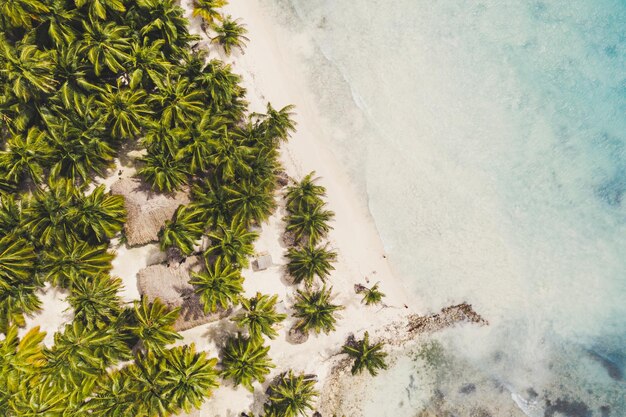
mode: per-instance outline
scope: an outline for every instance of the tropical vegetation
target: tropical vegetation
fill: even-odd
[[[294,316],[298,319],[295,328],[307,334],[311,330],[317,333],[323,332],[327,334],[331,331],[335,331],[335,326],[337,319],[336,313],[344,307],[331,302],[333,297],[332,292],[332,288],[327,289],[325,286],[317,290],[297,290],[293,307],[295,311]]]
[[[254,391],[253,384],[254,381],[264,382],[266,376],[274,366],[268,355],[269,347],[264,346],[260,340],[244,337],[239,334],[235,337],[231,337],[222,351],[222,356],[221,365],[223,369],[221,375],[225,378],[229,378],[233,380],[235,386],[242,385],[250,391]]]
[[[242,298],[240,302],[242,308],[242,312],[232,318],[239,326],[247,328],[249,334],[252,339],[258,340],[262,340],[263,334],[273,340],[278,334],[273,325],[281,322],[287,318],[286,314],[277,313],[275,307],[278,300],[278,295],[270,296],[258,293],[250,299]]]
[[[369,333],[366,331],[362,340],[350,340],[342,347],[342,352],[348,355],[354,361],[351,370],[353,375],[360,373],[366,369],[373,376],[377,375],[379,369],[388,369],[385,360],[387,353],[382,351],[384,344],[383,342],[372,344],[369,343]]]
[[[366,287],[362,285],[356,285],[356,292],[362,294],[362,303],[368,305],[376,305],[382,303],[382,299],[386,296],[379,288],[379,283],[375,283],[371,288]]]
[[[291,370],[276,377],[268,389],[268,400],[264,406],[265,415],[269,417],[289,417],[306,416],[307,412],[313,409],[313,403],[318,394],[315,388],[315,377],[310,375],[296,374]]]

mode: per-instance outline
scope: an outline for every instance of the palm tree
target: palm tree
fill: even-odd
[[[269,396],[269,400],[264,407],[264,411],[266,416],[295,417],[300,416],[305,417],[308,410],[313,410],[313,403],[318,394],[314,387],[316,382],[314,377],[302,374],[295,375],[291,369],[290,371],[279,376],[278,380],[272,383],[268,389]]]
[[[245,35],[248,31],[243,24],[238,23],[240,19],[234,19],[229,15],[222,18],[220,25],[213,25],[213,28],[217,34],[211,41],[219,44],[223,47],[224,51],[227,55],[230,55],[233,48],[238,48],[242,53],[246,42],[250,40]]]
[[[139,160],[144,164],[137,172],[148,182],[152,188],[162,192],[172,192],[180,189],[182,185],[186,183],[188,174],[186,170],[186,164],[179,158],[166,154],[149,152],[149,154]]]
[[[74,42],[68,45],[58,48],[57,52],[54,56],[55,60],[55,77],[58,81],[60,86],[58,90],[57,95],[64,107],[80,113],[89,108],[89,105],[85,102],[92,93],[97,92],[104,92],[105,90],[89,77],[89,66],[86,59],[78,58],[82,55],[78,52],[79,46],[79,42]]]
[[[75,225],[68,213],[70,208],[74,203],[77,197],[78,192],[71,182],[63,179],[59,180],[54,180],[50,179],[48,185],[49,189],[47,191],[41,190],[37,190],[33,197],[26,200],[26,204],[23,210],[25,220],[23,225],[25,230],[28,230],[37,242],[46,246],[64,242],[68,239],[76,236]]]
[[[96,377],[105,373],[108,367],[115,365],[121,361],[131,359],[131,354],[120,333],[111,328],[97,329],[87,326],[77,320],[65,326],[62,332],[55,333],[53,346],[44,350],[47,361],[44,372],[53,380],[57,381],[69,390],[75,390],[83,384],[89,384],[89,379]]]
[[[41,310],[42,304],[36,292],[41,287],[33,280],[27,281],[18,281],[13,283],[7,288],[0,287],[0,333],[6,333],[8,327],[13,325],[21,327],[25,326],[25,315],[31,315]]]
[[[166,345],[174,342],[182,337],[174,330],[173,326],[178,316],[180,308],[176,308],[171,310],[157,298],[150,303],[146,297],[142,297],[140,301],[135,301],[133,307],[133,322],[128,328],[132,334],[138,338],[141,342],[146,351],[151,352],[162,353]]]
[[[231,213],[228,204],[228,196],[226,188],[219,183],[215,178],[206,178],[201,182],[197,183],[192,186],[192,201],[191,206],[198,210],[204,222],[206,227],[215,229],[220,224],[227,223],[230,219]]]
[[[6,236],[11,234],[17,237],[21,235],[25,235],[23,225],[24,217],[22,211],[21,201],[16,199],[14,195],[8,195],[0,197],[0,236]]]
[[[183,10],[178,4],[172,0],[137,0],[138,9],[134,11],[133,15],[139,23],[138,27],[141,37],[156,40],[161,39],[165,40],[165,48],[167,53],[175,55],[180,55],[179,49],[188,48],[188,42],[196,38],[190,36],[187,27],[188,23],[187,19],[183,16]]]
[[[255,340],[262,340],[263,335],[267,335],[270,339],[274,339],[278,334],[274,328],[274,325],[281,322],[286,319],[287,315],[283,314],[277,313],[275,308],[278,298],[277,294],[271,297],[257,292],[255,296],[249,299],[242,298],[240,301],[243,311],[238,315],[231,319],[242,327],[246,327],[251,338]]]
[[[204,254],[207,260],[213,257],[219,257],[223,258],[225,262],[236,266],[242,268],[248,267],[249,264],[248,257],[254,254],[254,248],[253,243],[258,237],[258,233],[247,230],[246,226],[235,217],[231,222],[229,226],[222,224],[218,225],[217,231],[208,234],[211,244]]]
[[[195,244],[201,237],[204,231],[203,223],[199,213],[196,209],[181,205],[176,210],[171,221],[166,221],[164,226],[159,232],[160,244],[161,250],[165,250],[171,247],[175,247],[185,255],[189,255],[193,252],[193,248]]]
[[[113,278],[107,274],[99,274],[90,276],[79,276],[75,278],[69,295],[66,300],[74,310],[74,320],[80,321],[86,325],[101,328],[113,322],[121,314],[121,298],[118,294],[122,287],[122,281],[118,278]]]
[[[103,113],[110,126],[112,136],[115,138],[126,139],[131,139],[137,136],[140,132],[145,118],[152,113],[146,103],[146,94],[145,90],[118,88],[115,89],[108,84],[106,92],[100,95],[100,99],[97,103],[104,109]]]
[[[9,138],[6,143],[6,150],[0,152],[0,167],[6,172],[5,177],[8,181],[18,184],[22,183],[27,178],[37,184],[41,181],[43,172],[50,155],[50,148],[46,140],[46,133],[34,127],[27,131],[27,133],[14,135]]]
[[[62,176],[69,179],[74,183],[81,181],[84,183],[88,182],[92,173],[102,174],[106,168],[112,165],[115,151],[104,138],[79,129],[66,120],[57,120],[48,124],[48,133],[50,137],[52,150],[51,155],[52,167],[51,171],[52,177]]]
[[[8,0],[2,2],[0,5],[0,14],[3,18],[3,23],[8,23],[7,26],[20,27],[27,29],[32,27],[33,20],[36,20],[39,14],[48,12],[49,10],[45,3],[35,0]]]
[[[206,352],[196,352],[195,343],[190,345],[175,347],[168,350],[165,355],[166,363],[162,385],[169,401],[169,406],[177,412],[182,409],[187,413],[191,412],[192,407],[199,408],[206,398],[210,396],[213,388],[218,388],[217,374],[215,367],[217,360],[213,358],[208,358]]]
[[[290,211],[295,212],[300,209],[316,206],[323,203],[322,198],[326,193],[325,187],[315,184],[319,178],[314,178],[315,172],[313,171],[305,176],[300,182],[293,181],[293,184],[287,188],[286,196],[287,200],[287,206]]]
[[[318,276],[323,282],[328,277],[331,271],[335,269],[332,263],[336,260],[337,254],[333,251],[328,251],[327,246],[321,246],[317,247],[310,245],[299,248],[291,248],[288,250],[287,257],[289,261],[287,265],[287,269],[289,273],[294,279],[294,283],[298,284],[304,281],[307,287],[312,286],[315,276]]]
[[[162,38],[152,41],[147,38],[143,38],[142,42],[132,42],[129,54],[130,58],[125,64],[129,78],[129,87],[132,89],[142,88],[149,92],[156,84],[158,80],[163,79],[172,68],[172,64],[165,57],[163,53],[165,42]]]
[[[343,346],[342,353],[348,354],[354,361],[351,371],[353,375],[360,373],[366,368],[372,376],[377,375],[378,369],[387,369],[387,365],[385,362],[386,353],[382,352],[382,350],[384,343],[380,342],[370,346],[368,332],[366,331],[362,340],[356,341],[350,341]]]
[[[225,125],[219,134],[211,143],[213,148],[212,163],[221,179],[228,181],[233,181],[237,175],[248,173],[252,170],[246,161],[250,158],[252,150],[251,148],[231,137]]]
[[[323,289],[302,291],[298,289],[295,299],[295,303],[293,307],[295,311],[294,317],[300,318],[296,324],[296,328],[302,332],[307,333],[312,329],[317,335],[322,331],[327,334],[335,329],[336,318],[334,313],[344,308],[340,305],[331,304],[332,292],[332,288],[327,290],[324,285]]]
[[[88,12],[90,20],[94,21],[99,19],[103,20],[107,20],[107,10],[109,13],[114,12],[124,12],[126,9],[122,0],[75,0],[76,7],[79,9],[86,5],[88,8]]]
[[[181,135],[184,131],[181,129],[174,129],[160,121],[149,119],[146,123],[144,134],[141,139],[141,144],[147,148],[148,154],[155,155],[155,154],[176,155],[180,146],[180,142],[184,139]]]
[[[20,100],[25,102],[38,97],[42,94],[50,93],[54,91],[56,82],[53,76],[54,64],[52,60],[52,53],[39,51],[35,45],[25,44],[14,50],[7,42],[0,42],[0,46],[2,49],[2,60],[0,60],[0,75],[4,78],[3,83],[12,90],[13,94]]]
[[[83,238],[91,242],[102,243],[113,237],[122,230],[126,217],[126,211],[124,207],[124,197],[117,195],[105,194],[105,185],[100,185],[93,190],[89,195],[85,196],[81,194],[77,197],[75,205],[69,209],[68,214],[70,218],[74,221]]]
[[[291,214],[287,218],[287,222],[286,231],[294,233],[297,242],[307,241],[308,245],[313,246],[317,244],[321,239],[325,238],[328,233],[332,228],[328,223],[334,218],[334,212],[329,210],[325,210],[323,204],[301,209]]]
[[[260,127],[264,132],[264,136],[273,143],[282,141],[286,141],[289,137],[291,132],[295,132],[296,128],[296,122],[293,120],[295,105],[288,105],[279,110],[274,109],[270,102],[267,105],[267,113],[263,115],[256,113],[253,116],[261,117]]]
[[[229,3],[225,0],[194,0],[193,5],[193,17],[201,17],[205,23],[210,24],[215,20],[221,20],[222,16],[217,9],[223,7]]]
[[[42,306],[34,291],[38,288],[33,284],[34,278],[34,266],[37,256],[32,245],[24,239],[10,234],[0,238],[0,332],[5,332],[7,327],[12,324],[24,325],[24,314],[30,314],[38,311]]]
[[[241,77],[233,72],[231,66],[219,60],[213,59],[206,63],[203,58],[199,70],[189,76],[195,86],[204,92],[207,100],[210,104],[211,114],[228,114],[232,115],[233,119],[239,120],[243,118],[243,112],[245,109],[245,103],[243,99],[246,90],[240,85]]]
[[[255,184],[250,181],[239,181],[230,186],[226,187],[229,197],[228,202],[232,215],[241,220],[243,224],[249,225],[253,223],[259,224],[267,220],[276,206],[273,193],[274,187],[274,182],[270,179],[266,178],[259,184]]]
[[[213,136],[213,132],[202,125],[202,121],[196,126],[192,126],[188,129],[179,129],[178,134],[183,140],[183,144],[178,153],[178,157],[187,162],[189,166],[189,173],[202,174],[206,172],[208,168],[210,159],[213,151],[211,140]]]
[[[94,73],[98,76],[102,75],[103,70],[107,69],[114,73],[117,73],[124,70],[123,63],[130,59],[128,52],[130,48],[129,27],[119,25],[114,22],[103,24],[95,20],[88,21],[83,21],[83,38],[79,52],[88,58],[93,67]]]
[[[370,288],[359,285],[357,293],[362,293],[363,295],[362,302],[368,305],[375,305],[381,303],[383,297],[386,295],[380,291],[377,283]]]
[[[191,87],[189,80],[185,78],[176,78],[168,77],[163,80],[156,80],[158,91],[150,96],[149,101],[153,106],[157,116],[163,124],[168,125],[172,127],[177,125],[184,126],[188,125],[190,121],[204,112],[204,106],[202,102],[202,92]]]
[[[47,38],[46,46],[53,47],[58,47],[69,44],[76,39],[76,33],[75,29],[78,13],[76,9],[68,9],[66,4],[59,2],[47,2],[48,11],[39,15],[37,18],[40,22],[36,30],[38,40]]]
[[[205,272],[196,273],[192,273],[192,279],[188,282],[195,287],[195,292],[199,295],[203,305],[206,314],[216,312],[218,308],[227,309],[231,304],[235,304],[239,299],[240,295],[243,291],[243,278],[239,270],[235,268],[229,263],[218,257],[213,264],[207,264]]]
[[[107,273],[112,267],[111,262],[115,256],[114,254],[107,252],[107,245],[91,246],[85,242],[71,239],[63,244],[60,244],[45,252],[43,258],[42,271],[45,275],[45,278],[55,285],[61,286],[65,288],[71,288],[76,277],[88,277],[103,273]]]
[[[234,381],[235,387],[241,384],[252,392],[254,389],[252,385],[253,381],[265,382],[265,376],[270,372],[270,368],[275,367],[268,356],[269,347],[263,346],[262,341],[244,337],[239,334],[235,337],[231,337],[222,351],[222,363],[223,370],[220,375],[224,378],[229,378]]]

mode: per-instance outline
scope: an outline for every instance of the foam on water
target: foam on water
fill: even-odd
[[[345,108],[358,108],[366,122],[358,128],[338,116],[332,122],[345,133],[334,141],[369,205],[395,268],[415,292],[417,302],[436,309],[450,302],[468,301],[491,322],[491,327],[454,329],[443,334],[440,341],[459,368],[454,378],[443,378],[435,372],[419,374],[423,386],[435,384],[438,391],[453,396],[465,378],[474,379],[478,387],[473,395],[488,401],[487,388],[508,392],[508,400],[531,415],[626,416],[624,380],[626,333],[626,32],[626,4],[620,0],[478,1],[274,0],[292,15],[292,23],[312,34],[320,50],[311,79],[328,111],[346,116]],[[373,402],[368,415],[399,415],[392,405]],[[404,365],[395,377],[392,370],[386,377],[403,379]],[[389,384],[389,395],[406,396]]]

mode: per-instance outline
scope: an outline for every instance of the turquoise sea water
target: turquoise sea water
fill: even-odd
[[[626,417],[626,3],[622,0],[485,1],[453,0],[272,0],[278,17],[295,31],[305,31],[314,39],[317,53],[308,57],[309,80],[329,118],[329,135],[371,211],[395,269],[415,295],[415,302],[434,310],[452,302],[468,301],[492,323],[486,328],[467,327],[443,332],[427,350],[408,352],[395,368],[381,375],[365,398],[368,416],[412,416],[437,402],[458,415],[601,416]]]

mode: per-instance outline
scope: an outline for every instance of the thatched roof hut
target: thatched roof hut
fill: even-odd
[[[181,331],[212,321],[218,320],[226,315],[229,311],[221,311],[211,314],[205,314],[200,299],[194,292],[193,286],[188,283],[190,276],[190,271],[199,271],[202,267],[202,260],[198,257],[191,257],[179,265],[168,266],[161,264],[149,266],[139,271],[138,276],[138,282],[140,293],[145,296],[151,301],[158,298],[170,308],[181,308],[179,316],[174,326],[175,330]]]
[[[187,191],[181,191],[171,194],[162,194],[153,192],[147,184],[136,178],[123,178],[111,185],[112,194],[124,196],[127,213],[127,220],[125,226],[125,232],[128,244],[132,246],[158,241],[158,233],[166,220],[170,220],[176,209],[181,205],[188,204],[190,200]]]

